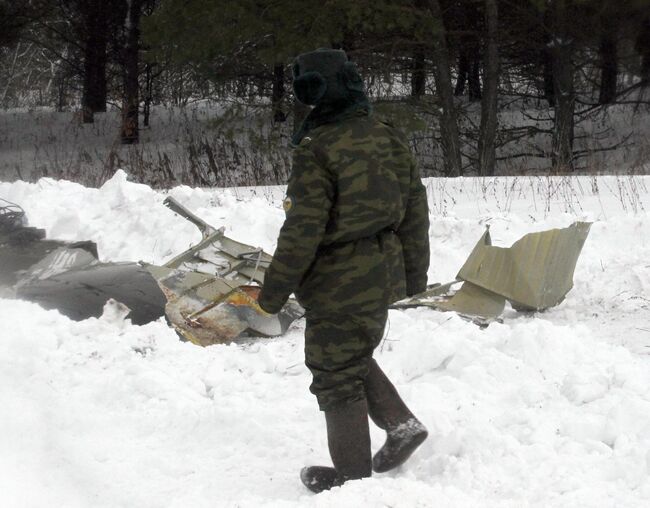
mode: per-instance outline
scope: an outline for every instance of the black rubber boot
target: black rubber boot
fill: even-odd
[[[369,477],[372,473],[372,466],[368,417],[368,408],[366,400],[360,400],[333,410],[325,412],[329,451],[334,467],[312,466],[303,468],[300,475],[302,482],[307,488],[316,493],[342,485],[345,481]]]
[[[428,434],[426,427],[415,417],[402,400],[394,386],[379,367],[374,358],[370,363],[369,372],[365,382],[366,395],[369,415],[376,425],[387,432],[386,444],[373,456],[372,465],[374,472],[382,473],[397,467],[406,461],[422,442],[427,438]]]

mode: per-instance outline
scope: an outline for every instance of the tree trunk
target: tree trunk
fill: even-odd
[[[69,82],[69,76],[67,75],[65,67],[61,64],[61,60],[55,61],[53,81],[53,92],[56,105],[56,112],[63,112],[68,105],[68,91],[70,87]],[[68,58],[69,48],[66,46],[63,50],[63,58]]]
[[[547,100],[549,107],[554,108],[556,103],[555,98],[554,78],[553,71],[553,63],[552,38],[553,40],[552,28],[550,28],[545,32],[540,51],[540,58],[542,70],[542,92],[545,99]],[[544,27],[553,27],[554,15],[552,11],[552,7],[547,7],[539,21]]]
[[[273,121],[277,123],[285,122],[286,118],[286,114],[283,110],[283,101],[285,94],[285,71],[284,64],[280,63],[276,63],[274,66],[274,72],[272,92],[272,101]]]
[[[613,26],[607,26],[601,37],[600,46],[600,55],[601,77],[599,99],[599,104],[609,104],[615,101],[617,89],[618,60],[617,53],[616,28]]]
[[[481,104],[481,116],[478,145],[479,175],[494,175],[496,159],[497,107],[497,98],[499,75],[499,58],[497,37],[498,33],[498,13],[497,0],[485,0],[485,24],[487,28],[487,41],[484,60],[484,73],[483,94]]]
[[[568,8],[572,0],[556,0],[554,7],[554,35],[552,48],[553,62],[554,92],[556,103],[554,110],[554,117],[552,143],[552,162],[554,170],[560,172],[565,172],[573,170],[574,113],[575,102],[573,49],[568,30],[569,23]]]
[[[457,97],[464,94],[467,84],[468,86],[468,96],[471,103],[480,100],[481,94],[480,69],[481,61],[480,45],[481,19],[481,9],[478,1],[466,2],[457,1],[445,4],[448,11],[449,19],[453,19],[453,30],[459,31],[458,77],[454,93]]]
[[[472,52],[472,61],[470,69],[468,83],[469,81],[469,98],[470,102],[475,102],[481,100],[480,64],[480,54],[478,45],[476,45]]]
[[[154,78],[152,70],[153,65],[148,62],[145,66],[145,85],[143,111],[143,127],[149,127],[150,123],[151,106],[153,98],[153,84]]]
[[[462,96],[464,93],[467,80],[469,75],[469,71],[470,65],[468,56],[466,51],[465,51],[461,41],[461,46],[459,50],[457,79],[454,91],[454,96]]]
[[[466,37],[461,40],[461,44],[458,56],[458,76],[454,90],[454,96],[459,97],[465,93],[465,85],[469,83],[469,98],[470,102],[475,102],[481,99],[481,76],[480,72],[481,66],[481,61],[478,44],[474,41],[469,41]]]
[[[650,84],[650,16],[647,16],[641,23],[635,44],[635,48],[641,57],[641,68],[640,72],[642,80],[647,84]]]
[[[123,95],[121,138],[122,144],[134,144],[139,142],[139,86],[138,82],[139,44],[139,27],[142,4],[143,0],[127,0],[128,7],[125,21],[126,39],[124,54],[123,84],[124,88]]]
[[[82,14],[84,18],[84,49],[82,101],[82,119],[84,123],[93,123],[95,112],[106,112],[107,87],[106,76],[107,52],[107,19],[105,5],[103,0],[88,1],[83,7]]]
[[[465,91],[466,84],[469,85],[468,95],[471,102],[477,101],[481,99],[480,66],[480,54],[478,41],[473,37],[465,37],[461,38],[458,62],[458,74],[454,92],[454,96],[462,96]]]
[[[543,94],[548,103],[549,107],[555,107],[555,91],[554,86],[553,63],[553,58],[552,53],[548,48],[544,48],[541,55],[542,61],[542,66]]]
[[[426,81],[425,60],[425,55],[424,48],[418,46],[415,50],[413,56],[411,82],[411,96],[415,98],[421,97],[425,92]]]
[[[434,63],[434,75],[436,90],[442,110],[440,120],[441,141],[444,160],[444,166],[445,176],[454,177],[462,175],[462,168],[459,133],[454,98],[451,75],[450,58],[439,0],[426,0],[427,5],[434,19],[439,22],[439,27],[432,35],[434,47],[433,51]]]

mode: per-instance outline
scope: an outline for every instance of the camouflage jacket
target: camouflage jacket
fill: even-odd
[[[392,302],[425,289],[429,264],[428,209],[425,189],[421,182],[418,170],[404,137],[394,128],[376,119],[366,111],[358,111],[348,117],[312,129],[295,150],[284,206],[286,214],[272,262],[265,275],[265,282],[259,298],[260,305],[268,312],[278,312],[292,292],[311,315],[333,316],[352,313],[380,311]]]

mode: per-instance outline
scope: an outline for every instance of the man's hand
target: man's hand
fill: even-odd
[[[259,298],[261,291],[261,286],[254,286],[244,285],[238,287],[238,291],[239,290],[247,295],[252,301],[251,305],[255,310],[264,315],[272,315],[268,312],[259,304]]]

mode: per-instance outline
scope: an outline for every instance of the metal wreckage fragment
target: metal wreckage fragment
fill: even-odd
[[[162,266],[142,263],[155,278],[167,299],[165,312],[173,327],[186,339],[197,345],[206,346],[211,344],[229,342],[243,335],[264,336],[276,336],[285,333],[292,322],[304,314],[304,309],[294,300],[290,300],[277,315],[269,315],[261,309],[253,295],[257,288],[251,284],[263,285],[265,269],[269,266],[272,257],[260,249],[233,240],[225,236],[223,228],[217,230],[192,213],[169,196],[163,204],[196,225],[204,236],[200,242]]]
[[[587,222],[577,222],[568,227],[527,234],[508,248],[492,246],[489,227],[479,240],[457,275],[456,280],[442,285],[435,285],[424,292],[394,304],[392,308],[404,308],[425,306],[444,311],[453,311],[483,326],[500,318],[507,300],[516,311],[540,311],[560,304],[573,286],[573,276],[577,261],[592,224]],[[453,289],[461,283],[460,290]]]

